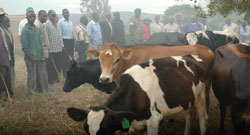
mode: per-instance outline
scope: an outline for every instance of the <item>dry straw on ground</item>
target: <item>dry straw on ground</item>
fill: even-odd
[[[95,89],[90,85],[86,84],[68,93],[63,92],[62,88],[63,86],[63,79],[61,78],[60,82],[50,87],[53,91],[53,95],[48,95],[41,93],[36,95],[31,98],[27,98],[26,75],[26,67],[23,58],[22,54],[20,51],[16,51],[16,64],[15,69],[16,73],[15,90],[14,89],[15,94],[13,98],[11,107],[8,105],[6,97],[0,99],[0,135],[75,135],[84,134],[83,127],[83,123],[79,123],[74,121],[67,116],[66,110],[68,107],[72,107],[87,108],[88,104],[96,105],[100,105],[109,95],[102,93]],[[217,134],[219,123],[219,113],[218,104],[213,94],[211,94],[210,113],[209,115],[208,132],[209,135],[213,135]],[[168,134],[173,135],[183,134],[185,123],[183,119],[179,119],[170,125],[169,125],[165,119],[161,124],[160,129],[160,135],[164,135]],[[233,132],[229,115],[227,115],[226,120],[226,134],[233,134]],[[194,134],[199,134],[198,128],[197,124],[194,130]]]

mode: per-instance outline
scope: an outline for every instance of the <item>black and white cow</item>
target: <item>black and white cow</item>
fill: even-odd
[[[85,121],[84,128],[88,135],[112,135],[116,130],[126,131],[130,130],[131,132],[143,130],[147,126],[147,135],[158,135],[158,127],[161,120],[166,117],[171,118],[182,117],[186,117],[186,122],[185,135],[190,133],[191,118],[196,112],[199,119],[201,134],[204,135],[206,131],[207,114],[205,102],[205,84],[204,82],[206,74],[206,67],[204,62],[197,55],[189,55],[187,56],[173,56],[165,58],[151,60],[145,63],[133,66],[125,71],[121,77],[120,87],[115,90],[103,105],[89,108],[89,110],[85,110],[74,108],[68,108],[67,111],[69,116],[76,121]]]
[[[235,43],[233,44],[239,43],[239,39],[240,39],[238,34],[234,32],[229,30],[224,30],[226,31],[203,31],[191,32],[186,34],[186,39],[189,45],[190,44],[197,44],[204,45],[211,49],[214,52],[219,47],[228,43]]]
[[[71,66],[68,72],[67,73],[63,89],[65,92],[69,92],[73,89],[81,85],[81,84],[88,83],[92,85],[93,85],[93,87],[103,92],[105,92],[108,94],[112,93],[112,92],[116,87],[115,83],[108,84],[106,85],[99,83],[99,77],[101,74],[101,72],[100,63],[98,59],[94,60],[88,60],[80,63],[76,63],[73,59],[71,62]]]
[[[154,33],[154,34],[150,36],[149,40],[147,42],[148,44],[155,45],[163,45],[172,46],[177,45],[179,46],[184,45],[188,45],[188,43],[186,39],[185,38],[185,34],[184,34],[177,32],[162,32],[158,33]]]

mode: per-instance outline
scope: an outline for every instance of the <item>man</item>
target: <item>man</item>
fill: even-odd
[[[11,56],[13,61],[11,62],[13,62],[10,67],[11,75],[11,85],[13,90],[14,86],[15,77],[14,62],[15,64],[14,55],[14,41],[12,33],[10,29],[10,20],[6,15],[3,21],[4,30],[6,33],[8,37],[8,40],[7,40],[11,47]]]
[[[90,42],[89,49],[92,49],[101,50],[103,45],[102,39],[102,35],[101,30],[99,23],[98,24],[99,18],[100,18],[98,13],[92,13],[92,20],[88,23],[87,28],[88,34],[90,38]]]
[[[47,32],[46,32],[44,23],[47,21],[47,14],[45,10],[40,10],[38,13],[38,20],[35,21],[36,28],[37,27],[40,31],[40,35],[42,43],[44,50],[44,54],[45,62],[48,58],[48,44],[49,44]],[[44,83],[48,84],[48,77],[46,67],[46,63],[44,63],[41,68],[45,68],[41,71],[45,71],[46,72],[42,73],[43,77],[41,78],[44,78]],[[37,67],[37,76],[36,81],[37,79],[36,83],[37,81],[36,85],[37,86],[36,90],[39,92],[43,92],[41,90],[41,86],[39,86],[39,72]],[[47,84],[46,86],[48,86]]]
[[[250,41],[250,26],[247,21],[245,23],[244,21],[240,27],[240,34],[241,42],[244,43],[249,43]]]
[[[105,20],[101,21],[100,24],[102,35],[102,41],[104,44],[107,43],[111,43],[113,40],[112,35],[113,37],[113,31],[111,21],[111,14],[109,13],[108,12],[105,16]]]
[[[0,8],[0,96],[2,96],[2,92],[3,92],[7,91],[5,85],[6,83],[6,85],[11,98],[13,96],[13,92],[11,80],[11,66],[14,66],[14,60],[13,43],[13,38],[11,42],[11,40],[8,34],[4,29],[6,29],[6,28],[3,23],[4,23],[4,20],[6,20],[5,14],[6,14],[3,8]]]
[[[62,41],[63,41],[63,47],[65,48],[65,52],[67,55],[72,57],[73,59],[74,57],[74,44],[75,46],[74,39],[74,29],[73,24],[71,20],[69,20],[69,14],[70,16],[68,9],[63,9],[62,12],[63,17],[60,21],[59,19],[58,25]]]
[[[124,24],[122,20],[120,18],[120,13],[118,12],[116,12],[112,15],[114,16],[114,20],[112,21],[113,35],[113,39],[116,44],[120,47],[124,46],[125,44],[125,37]]]
[[[225,25],[223,26],[223,30],[228,30],[238,33],[238,28],[237,24],[231,22],[231,18],[229,17],[228,16],[225,20]]]
[[[143,22],[140,17],[141,13],[141,9],[137,8],[136,8],[134,12],[135,12],[135,17],[134,15],[131,19],[130,17],[129,23],[130,35],[131,43],[134,44],[142,44],[144,39],[144,38],[143,34],[144,35],[142,27],[143,27]]]
[[[79,58],[79,62],[85,61],[87,58],[86,51],[88,48],[89,41],[89,37],[87,32],[87,28],[86,27],[88,23],[88,17],[86,15],[82,15],[80,19],[80,24],[79,24],[75,27],[76,35],[76,50],[78,54]]]
[[[169,22],[169,23],[164,26],[164,32],[180,32],[180,30],[179,26],[175,23],[174,22],[174,18],[175,17],[171,16],[168,18]]]
[[[198,22],[197,23],[196,17],[192,15],[190,18],[191,22],[187,24],[183,27],[182,32],[186,33],[190,32],[194,32],[203,30],[203,29],[202,25]]]
[[[28,96],[32,97],[35,93],[36,77],[36,68],[38,68],[39,80],[40,85],[43,91],[44,91],[49,94],[52,92],[48,89],[48,83],[45,82],[45,75],[42,75],[46,72],[44,66],[45,68],[45,59],[43,49],[43,47],[40,36],[40,32],[38,28],[36,27],[34,23],[36,18],[36,15],[33,8],[30,7],[26,9],[26,17],[28,21],[28,22],[24,27],[21,34],[22,50],[23,50],[25,54],[24,59],[26,64],[27,70],[27,80]]]
[[[151,35],[155,33],[158,33],[163,32],[164,24],[160,22],[160,17],[161,16],[157,15],[155,17],[155,23],[151,24],[150,28],[151,34]]]
[[[45,25],[46,31],[48,35],[49,44],[48,45],[49,55],[49,59],[46,61],[49,84],[53,84],[57,82],[59,82],[58,73],[62,70],[64,75],[66,75],[67,66],[64,63],[68,61],[68,57],[66,57],[63,51],[62,44],[59,31],[58,26],[56,22],[56,12],[53,10],[49,10],[48,13],[49,20],[47,21]]]

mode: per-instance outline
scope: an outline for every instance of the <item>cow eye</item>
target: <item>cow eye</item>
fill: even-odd
[[[115,64],[119,62],[120,60],[120,58],[116,59],[117,60],[113,63]]]

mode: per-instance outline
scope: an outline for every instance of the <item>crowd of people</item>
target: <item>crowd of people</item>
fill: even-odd
[[[62,9],[62,19],[59,20],[57,13],[53,10],[46,11],[42,10],[39,11],[37,17],[32,7],[26,8],[26,18],[20,21],[18,30],[18,34],[22,45],[22,49],[24,52],[24,59],[27,69],[27,84],[28,96],[32,96],[37,92],[44,92],[48,94],[52,94],[52,90],[50,89],[50,85],[59,82],[59,74],[61,73],[65,76],[70,64],[70,59],[74,57],[74,51],[78,52],[78,58],[79,62],[85,61],[87,59],[86,52],[87,49],[94,49],[101,50],[104,44],[110,42],[114,42],[121,47],[126,45],[124,24],[120,17],[120,12],[113,12],[113,20],[111,13],[104,14],[104,20],[100,20],[100,15],[97,13],[92,13],[90,22],[87,15],[82,15],[80,18],[80,23],[74,26],[72,22],[69,18],[70,14],[68,9]],[[181,15],[169,16],[167,24],[163,24],[159,15],[154,16],[155,22],[152,24],[150,19],[146,18],[142,21],[141,16],[141,9],[137,8],[134,11],[134,16],[129,19],[130,44],[142,44],[146,42],[152,34],[162,32],[177,32],[184,33],[205,30],[209,30],[209,26],[207,26],[206,21],[198,22],[195,16],[190,16],[190,23],[184,24],[181,21]],[[10,30],[10,21],[3,8],[0,8],[0,88],[0,95],[8,89],[10,97],[13,97],[13,88],[15,75],[14,70],[14,42],[12,34]],[[222,30],[229,29],[240,34],[243,42],[248,41],[250,34],[250,28],[247,22],[238,28],[236,24],[231,22],[229,17],[225,19],[225,24]]]

